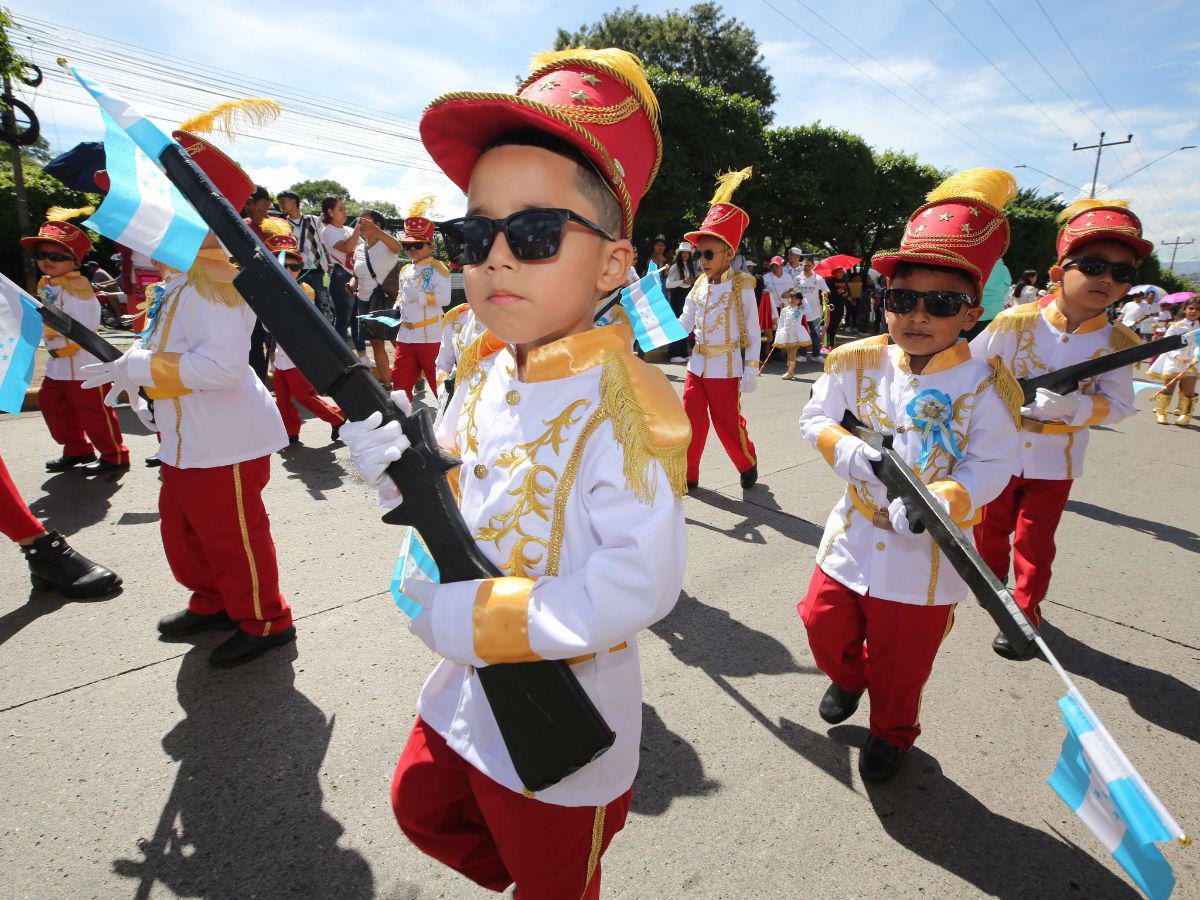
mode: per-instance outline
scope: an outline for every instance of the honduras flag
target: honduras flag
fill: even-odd
[[[662,284],[657,270],[652,270],[646,276],[621,290],[620,302],[629,316],[635,337],[643,352],[651,351],[674,341],[686,339],[687,333],[672,310],[663,292]]]
[[[1155,844],[1175,839],[1188,840],[1180,827],[1163,806],[1076,690],[1059,700],[1067,730],[1060,757],[1048,783],[1096,836],[1150,900],[1169,897],[1176,882],[1172,869]]]
[[[440,575],[437,565],[421,543],[412,527],[408,527],[403,540],[401,552],[397,561],[391,583],[391,592],[396,605],[411,619],[416,618],[425,608],[403,592],[404,586],[410,579],[436,583],[440,583]]]
[[[5,276],[0,275],[0,412],[19,413],[33,376],[35,352],[43,334],[43,325],[36,301]]]
[[[209,228],[158,167],[158,157],[171,139],[130,105],[72,67],[67,68],[98,102],[105,127],[104,150],[111,187],[100,208],[84,224],[112,240],[178,270],[187,271],[194,261]]]

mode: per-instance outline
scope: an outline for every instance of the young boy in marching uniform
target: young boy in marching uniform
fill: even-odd
[[[436,360],[441,346],[443,311],[450,301],[450,277],[448,268],[433,256],[434,223],[423,215],[434,198],[424,198],[413,205],[404,223],[405,229],[400,241],[411,262],[402,269],[399,276],[399,293],[395,309],[400,313],[403,323],[396,337],[396,352],[392,372],[392,389],[404,391],[410,401],[416,381],[423,373],[432,395],[437,396]]]
[[[255,316],[231,283],[236,271],[210,231],[190,271],[170,274],[161,284],[148,314],[148,329],[118,361],[91,367],[89,385],[110,382],[133,398],[141,386],[153,401],[154,425],[160,433],[161,484],[159,502],[164,549],[175,579],[192,593],[186,608],[160,619],[157,630],[166,638],[177,638],[206,629],[237,627],[236,633],[213,650],[208,660],[217,667],[237,666],[295,638],[291,609],[280,594],[276,555],[262,493],[269,479],[272,454],[287,445],[287,437],[275,402],[247,362]],[[254,190],[254,183],[232,159],[194,133],[233,122],[244,108],[270,113],[261,100],[227,104],[185,123],[172,134],[230,203],[239,210]]]
[[[130,457],[115,411],[104,403],[105,392],[100,388],[86,388],[83,367],[99,361],[93,355],[47,326],[44,330],[45,343],[50,356],[39,392],[39,405],[52,438],[64,448],[60,457],[45,464],[46,472],[60,473],[81,464],[86,475],[127,470]],[[84,257],[93,247],[86,233],[65,219],[93,211],[89,208],[69,211],[53,206],[36,236],[22,238],[20,244],[30,251],[41,275],[37,288],[41,302],[58,308],[94,332],[101,324],[101,308],[89,280],[78,271]]]
[[[445,381],[455,370],[466,348],[483,333],[485,329],[473,312],[468,303],[462,303],[446,312],[443,317],[441,342],[435,366],[437,386],[440,390]]]
[[[331,425],[331,441],[338,441],[340,427],[347,419],[336,405],[323,400],[292,361],[282,346],[276,345],[273,358],[273,383],[276,403],[290,443],[299,443],[301,421],[293,401],[307,409],[323,421]],[[296,239],[289,235],[268,235],[264,242],[273,255],[283,253],[285,258],[284,267],[294,280],[299,280],[303,262]],[[316,303],[316,293],[310,285],[301,282],[301,289],[311,302]]]
[[[632,356],[627,325],[592,326],[597,301],[624,285],[632,257],[632,217],[662,158],[657,104],[638,59],[623,51],[574,49],[539,55],[517,95],[467,92],[443,96],[429,105],[419,126],[427,151],[452,181],[468,192],[468,217],[440,224],[452,260],[463,263],[467,301],[488,331],[466,349],[458,364],[457,388],[437,431],[443,448],[461,459],[459,508],[481,551],[505,572],[503,577],[425,587],[411,629],[443,659],[422,689],[417,720],[396,771],[391,800],[401,828],[420,849],[497,893],[515,882],[521,900],[599,897],[602,854],[627,817],[639,752],[641,687],[636,634],[671,610],[681,585],[686,550],[681,498],[689,426],[666,376]],[[474,672],[482,665],[565,659],[617,737],[608,752],[550,787],[531,795],[518,778]],[[408,446],[396,422],[379,429],[379,414],[342,429],[360,472],[393,504],[396,491],[383,469]]]
[[[875,256],[871,265],[892,279],[885,301],[888,334],[856,341],[833,350],[800,419],[801,431],[849,487],[828,519],[808,593],[799,606],[815,661],[831,680],[818,708],[822,718],[833,725],[852,716],[865,689],[870,699],[870,731],[857,764],[864,781],[881,781],[893,776],[921,730],[919,715],[921,695],[940,645],[952,627],[956,604],[967,597],[967,586],[926,533],[912,534],[902,499],[890,502],[871,465],[881,455],[840,426],[847,410],[872,429],[894,436],[894,447],[962,528],[978,520],[979,509],[1001,491],[1009,479],[1016,450],[1021,388],[1003,365],[976,360],[962,335],[980,318],[983,284],[1009,243],[1009,227],[1002,208],[1017,190],[1011,174],[997,170],[975,169],[951,177],[928,195],[927,202],[910,217],[900,249]]]
[[[747,490],[757,482],[757,456],[740,409],[740,394],[752,392],[757,387],[761,334],[753,276],[729,268],[749,222],[749,215],[730,201],[733,191],[752,174],[750,168],[721,175],[708,213],[699,230],[686,234],[684,238],[696,246],[702,272],[688,295],[680,320],[684,330],[695,334],[695,345],[689,359],[682,403],[691,425],[692,436],[688,452],[686,477],[689,490],[699,485],[699,466],[707,438],[710,418],[724,449],[739,472],[742,487]]]
[[[1054,288],[1042,299],[1005,310],[972,343],[972,353],[981,360],[999,356],[1018,378],[1027,378],[1142,343],[1126,325],[1110,325],[1106,310],[1124,296],[1135,279],[1137,266],[1154,248],[1143,238],[1140,220],[1121,201],[1079,200],[1060,214],[1063,225],[1057,240],[1058,263],[1049,272]],[[1055,551],[1054,537],[1074,479],[1081,475],[1091,425],[1114,425],[1135,413],[1131,366],[1102,374],[1076,392],[1061,396],[1041,388],[1034,402],[1025,409],[1015,473],[1002,494],[987,506],[973,536],[979,552],[999,579],[1006,581],[1012,556],[1015,599],[1035,627],[1041,624],[1040,604],[1048,590]],[[1031,643],[1028,655],[1019,658],[1001,632],[992,643],[996,653],[1008,659],[1031,658],[1037,652]]]
[[[1164,337],[1179,334],[1187,336],[1187,342],[1182,348],[1160,355],[1148,369],[1149,377],[1165,382],[1164,386],[1156,396],[1155,415],[1158,424],[1168,424],[1168,409],[1172,395],[1178,386],[1180,396],[1176,407],[1174,425],[1187,426],[1190,422],[1196,402],[1197,366],[1197,338],[1200,334],[1200,298],[1193,298],[1186,303],[1180,318],[1168,326]]]
[[[774,347],[785,350],[787,355],[787,370],[783,376],[784,380],[793,380],[798,350],[811,348],[811,337],[805,325],[805,313],[802,303],[802,298],[797,292],[788,292],[786,303],[779,312],[778,325],[774,341]]]

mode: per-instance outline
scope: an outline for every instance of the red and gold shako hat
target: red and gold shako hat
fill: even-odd
[[[890,279],[899,263],[904,261],[960,269],[974,281],[979,299],[992,269],[1009,247],[1010,229],[1003,208],[1017,193],[1016,180],[1010,172],[996,169],[977,168],[963,171],[951,176],[927,195],[927,202],[913,213],[909,220],[899,249],[875,254],[870,265]]]
[[[685,239],[695,245],[701,236],[711,236],[722,240],[732,249],[737,250],[750,220],[748,214],[742,209],[731,202],[732,194],[737,187],[751,176],[752,168],[748,167],[741,170],[729,172],[719,176],[717,180],[717,188],[710,202],[710,209],[699,229],[684,235]]]
[[[224,102],[209,110],[182,123],[171,135],[192,158],[236,210],[241,210],[255,189],[254,182],[234,160],[199,135],[220,132],[232,141],[235,137],[234,125],[244,122],[256,126],[268,124],[280,114],[280,106],[266,97],[255,97]]]
[[[92,248],[92,243],[88,235],[82,229],[66,220],[83,215],[89,215],[96,210],[90,206],[74,209],[51,206],[46,213],[47,221],[41,225],[36,236],[21,237],[20,244],[27,249],[34,250],[42,241],[58,245],[74,256],[77,263],[81,263],[84,257]]]
[[[404,222],[404,232],[400,239],[401,243],[433,243],[435,223],[424,215],[433,204],[436,198],[432,195],[421,198],[413,203]]]
[[[1071,204],[1059,214],[1058,221],[1062,223],[1057,240],[1058,263],[1062,263],[1077,247],[1089,242],[1099,240],[1115,240],[1126,244],[1132,248],[1139,264],[1153,252],[1153,243],[1142,238],[1142,225],[1139,218],[1128,208],[1127,201],[1117,200],[1081,199]]]
[[[484,147],[507,132],[531,128],[557,136],[580,150],[614,193],[623,213],[623,236],[630,237],[636,209],[657,174],[662,154],[658,101],[650,87],[640,60],[626,51],[610,48],[597,50],[579,48],[535,54],[531,73],[514,94],[483,92],[455,92],[436,98],[426,109],[419,125],[425,148],[450,180],[466,193],[470,177]]]
[[[291,234],[268,234],[264,241],[267,248],[272,254],[277,255],[282,252],[289,256],[295,257],[298,260],[302,260],[296,239]]]

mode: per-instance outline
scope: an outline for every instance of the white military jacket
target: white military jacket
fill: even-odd
[[[949,502],[950,515],[963,529],[979,521],[981,508],[1001,493],[1012,475],[1017,442],[1016,420],[1020,418],[1020,388],[1005,368],[973,359],[965,339],[931,358],[919,376],[910,371],[907,352],[887,343],[887,334],[846,344],[831,353],[800,418],[800,429],[840,476],[848,478],[844,461],[849,435],[840,423],[847,410],[876,431],[894,436],[894,447],[933,492]],[[967,598],[967,586],[927,534],[897,534],[888,523],[886,490],[881,484],[853,480],[829,516],[815,561],[828,575],[855,592],[897,602],[922,605],[948,605]]]
[[[690,430],[678,398],[663,373],[630,355],[629,327],[615,324],[565,338],[530,353],[523,380],[516,376],[513,352],[487,333],[469,347],[458,367],[458,388],[437,430],[440,444],[463,461],[456,474],[461,512],[483,553],[505,573],[504,577],[448,584],[437,589],[431,615],[436,651],[444,657],[426,681],[419,702],[419,714],[469,763],[510,790],[524,792],[475,673],[485,664],[565,659],[616,736],[614,745],[598,759],[535,796],[561,806],[605,805],[630,788],[637,770],[641,729],[641,685],[637,633],[670,612],[681,588],[686,554],[686,534],[681,500]]]
[[[1028,378],[1141,343],[1141,339],[1124,325],[1111,326],[1103,313],[1083,323],[1075,332],[1068,334],[1065,316],[1059,311],[1054,294],[1001,312],[984,331],[971,342],[974,357],[989,360],[998,355],[1017,378]],[[1045,422],[1025,418],[1020,438],[1019,459],[1015,474],[1034,479],[1069,480],[1081,476],[1091,425],[1114,425],[1135,413],[1131,366],[1103,374],[1081,385],[1078,411],[1069,421]]]
[[[454,370],[466,347],[481,335],[485,329],[475,316],[468,303],[463,303],[447,311],[443,316],[441,344],[435,363],[439,384]]]
[[[98,331],[101,323],[101,308],[89,280],[78,272],[72,272],[52,279],[44,275],[38,282],[38,293],[42,302],[55,307],[80,322],[93,332]],[[85,381],[88,376],[80,372],[83,366],[100,362],[97,358],[46,325],[43,330],[45,344],[50,354],[45,371],[45,378],[63,381]]]
[[[745,365],[758,366],[761,335],[755,291],[755,279],[746,273],[727,269],[716,283],[710,283],[706,275],[697,278],[685,301],[680,321],[686,331],[695,333],[696,343],[688,363],[688,371],[695,375],[713,378],[741,378]]]
[[[399,343],[440,343],[442,335],[442,317],[444,308],[449,304],[451,288],[449,270],[439,261],[431,257],[421,262],[406,264],[399,274],[397,301],[394,308],[401,313],[402,323],[395,340]]]
[[[171,274],[162,284],[162,302],[151,306],[152,320],[147,332],[127,351],[129,377],[153,400],[155,423],[162,437],[157,458],[178,468],[209,468],[242,462],[268,455],[286,446],[288,439],[275,402],[247,363],[255,316],[230,282],[235,271],[221,251],[203,251],[189,272]]]

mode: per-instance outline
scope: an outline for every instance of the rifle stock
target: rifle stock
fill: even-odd
[[[1023,393],[1023,402],[1026,406],[1034,400],[1038,388],[1045,388],[1059,394],[1066,394],[1077,390],[1081,381],[1182,347],[1185,339],[1179,334],[1148,342],[1026,379],[1019,380]]]

